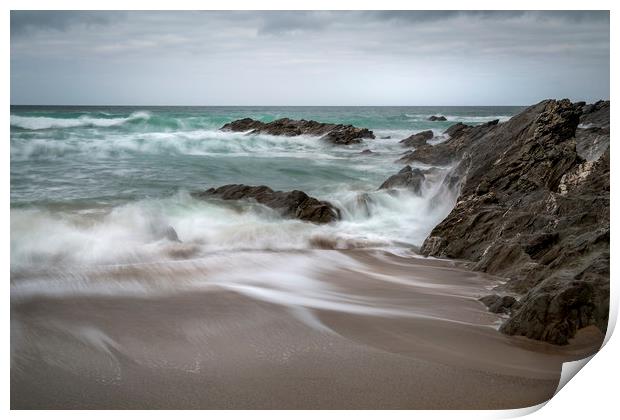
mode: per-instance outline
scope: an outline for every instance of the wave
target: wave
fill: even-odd
[[[42,130],[54,128],[94,127],[109,127],[118,126],[133,121],[141,121],[148,120],[151,116],[150,112],[142,111],[133,112],[130,116],[123,118],[97,118],[85,115],[75,118],[60,118],[37,116],[29,116],[11,115],[10,120],[10,126],[28,130]]]
[[[196,130],[188,131],[117,134],[106,133],[104,138],[78,136],[62,138],[13,138],[11,142],[11,161],[50,159],[81,155],[96,158],[103,158],[137,154],[192,155],[212,156],[216,155],[237,156],[302,157],[312,154],[314,159],[334,159],[343,158],[337,154],[343,152],[357,153],[368,146],[367,142],[347,147],[331,148],[316,137],[304,136],[288,137],[264,135],[246,135],[242,133],[222,132],[218,130]],[[375,141],[372,145],[373,150],[381,149],[386,150],[392,148],[398,149],[397,138],[391,141],[385,140]]]
[[[250,250],[285,250],[366,248],[419,245],[432,229],[452,208],[456,194],[442,191],[439,183],[428,183],[422,196],[416,196],[403,191],[399,193],[384,191],[358,192],[350,191],[337,192],[325,197],[342,209],[343,217],[341,221],[327,225],[318,225],[280,217],[276,212],[260,205],[243,202],[213,202],[194,199],[187,192],[180,192],[170,197],[159,199],[145,199],[106,209],[61,210],[55,211],[43,208],[11,209],[11,271],[32,267],[57,267],[79,265],[119,264],[192,259],[203,257],[215,252]],[[437,200],[437,194],[445,195]]]

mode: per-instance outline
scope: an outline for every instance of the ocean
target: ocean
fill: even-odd
[[[154,107],[12,106],[11,111],[11,269],[14,274],[23,269],[135,263],[205,257],[213,253],[255,250],[292,250],[313,249],[318,242],[330,241],[334,248],[406,248],[420,245],[435,224],[448,214],[454,203],[456,192],[437,198],[437,186],[427,186],[422,196],[376,190],[383,181],[405,165],[394,162],[405,150],[398,141],[416,132],[431,129],[439,137],[430,142],[444,141],[443,130],[458,121],[473,125],[495,119],[505,121],[523,108],[519,107]],[[202,201],[192,198],[189,193],[232,183],[267,186],[279,190],[299,189],[342,208],[342,221],[323,226],[279,217],[275,212],[253,205]],[[223,124],[246,116],[266,122],[284,117],[349,124],[374,130],[377,139],[350,146],[334,146],[310,137],[280,137],[218,131]],[[171,244],[164,231],[172,226],[182,243]],[[428,122],[429,115],[446,115],[446,122]],[[371,149],[375,154],[359,155],[363,149]],[[361,206],[360,194],[371,199]]]

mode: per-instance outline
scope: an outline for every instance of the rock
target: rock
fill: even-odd
[[[602,100],[592,104],[586,105],[581,108],[580,125],[585,127],[592,126],[602,128],[610,128],[610,101],[602,101]]]
[[[507,334],[520,335],[557,344],[565,344],[581,328],[594,324],[604,333],[607,327],[609,291],[609,146],[602,153],[579,134],[578,124],[590,120],[604,124],[609,119],[603,114],[610,109],[608,103],[600,102],[593,106],[574,104],[567,100],[547,100],[528,108],[505,123],[494,122],[472,127],[463,124],[450,127],[450,139],[435,146],[423,146],[403,158],[404,163],[415,160],[430,164],[452,164],[454,168],[444,182],[452,183],[460,192],[455,207],[447,217],[434,228],[421,247],[421,254],[470,261],[473,269],[508,278],[502,289],[510,293],[521,295],[519,308],[513,308],[510,317],[500,329]],[[608,145],[608,138],[596,141],[590,136],[591,143]],[[597,134],[604,137],[609,134],[601,129]]]
[[[499,120],[495,120],[476,126],[470,126],[460,123],[454,125],[447,129],[445,133],[451,136],[447,141],[434,145],[427,144],[420,146],[413,151],[405,155],[396,162],[399,163],[410,163],[415,161],[432,165],[448,165],[458,161],[469,146],[497,127]]]
[[[218,188],[211,188],[203,192],[191,194],[195,197],[202,199],[215,198],[225,200],[253,200],[277,211],[283,216],[289,218],[294,218],[319,224],[329,223],[340,219],[340,212],[336,207],[325,201],[320,201],[315,198],[309,196],[302,191],[296,190],[287,192],[275,191],[266,186],[250,186],[239,184],[232,184],[222,186]]]
[[[378,189],[399,189],[397,188],[407,189],[419,195],[421,192],[421,188],[425,178],[423,171],[417,168],[413,169],[411,166],[407,165],[396,174],[388,178]]]
[[[497,313],[502,313],[507,314],[511,313],[514,309],[518,309],[520,306],[519,302],[512,296],[500,296],[495,294],[485,296],[479,299],[488,309],[490,312]]]
[[[447,121],[447,118],[444,116],[437,116],[433,115],[428,118],[429,121]]]
[[[428,140],[432,139],[434,136],[433,130],[427,130],[410,136],[400,141],[399,143],[406,147],[419,147],[426,144]]]
[[[164,236],[169,240],[173,242],[181,242],[175,229],[171,226],[167,226],[167,227],[164,232]]]
[[[248,131],[248,134],[265,134],[281,136],[297,136],[301,135],[318,136],[325,140],[335,144],[343,145],[359,143],[364,139],[374,139],[375,137],[373,132],[365,128],[359,128],[349,125],[326,123],[322,123],[311,120],[292,120],[288,118],[279,119],[272,122],[266,123],[248,118],[244,118],[224,125],[219,129],[223,131],[244,132]]]
[[[381,139],[391,139],[391,136],[383,136],[385,137],[381,137]]]
[[[365,149],[362,151],[358,153],[361,155],[368,155],[375,154],[375,152],[374,152],[369,149]]]
[[[609,307],[609,283],[608,279],[601,278],[599,282],[576,280],[557,276],[547,279],[525,296],[523,306],[505,323],[500,327],[500,331],[510,335],[522,335],[560,345],[568,344],[570,338],[574,337],[577,330],[591,325],[607,324],[608,313],[600,309]]]
[[[343,145],[358,143],[362,142],[364,138],[374,139],[375,137],[372,131],[364,128],[362,129],[351,126],[345,126],[343,127],[335,128],[322,137],[322,140],[326,140],[334,144]]]

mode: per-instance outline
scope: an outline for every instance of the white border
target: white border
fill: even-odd
[[[3,1],[5,11],[1,18],[4,40],[2,47],[5,64],[2,69],[3,75],[3,112],[1,117],[7,134],[10,124],[10,17],[9,10],[46,9],[85,10],[138,10],[147,8],[153,10],[197,10],[201,9],[224,10],[306,10],[315,9],[338,10],[402,10],[406,9],[421,10],[581,10],[585,6],[591,10],[611,10],[611,74],[618,74],[617,55],[613,48],[618,47],[618,1],[591,0],[587,2],[536,0],[507,1],[471,0],[466,2],[453,0],[426,2],[351,0],[334,1],[324,0],[264,0],[260,2],[248,0],[228,0],[224,2],[208,2],[196,0],[176,0],[172,2],[157,0],[145,1],[123,0],[92,0],[88,1],[68,0],[49,1],[39,0]],[[618,370],[618,357],[620,345],[617,338],[608,339],[604,349],[571,381],[549,403],[531,409],[498,411],[381,411],[371,411],[347,413],[341,411],[305,412],[274,411],[245,413],[232,411],[180,412],[151,411],[141,412],[61,411],[34,412],[30,411],[10,411],[11,416],[25,418],[43,415],[51,419],[81,418],[85,415],[100,418],[111,416],[130,417],[168,418],[170,414],[194,418],[212,416],[229,419],[245,414],[254,418],[288,418],[292,416],[311,419],[317,415],[331,417],[350,415],[363,418],[370,418],[376,416],[409,419],[414,415],[432,419],[461,418],[477,419],[515,417],[535,411],[530,418],[541,419],[547,418],[574,419],[608,419],[617,415],[618,397],[615,389]],[[5,276],[4,283],[4,312],[2,356],[3,365],[2,400],[5,410],[9,410],[10,404],[9,386],[10,382],[9,323],[10,319],[9,244],[10,227],[9,220],[10,175],[9,171],[10,157],[8,134],[3,141],[2,157],[5,168],[2,172],[2,197],[6,201],[2,207],[2,232],[5,239],[2,245],[2,258]],[[610,320],[610,333],[615,325],[618,309],[616,283],[612,279],[612,294]],[[617,196],[612,192],[612,220],[618,203]],[[618,112],[612,107],[612,126],[616,126]],[[617,84],[612,77],[610,97],[617,91]],[[613,169],[611,185],[618,185],[618,175]],[[617,278],[618,271],[612,263],[611,278]],[[612,239],[612,262],[617,249]]]

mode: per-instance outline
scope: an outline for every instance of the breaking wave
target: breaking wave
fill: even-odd
[[[21,128],[27,130],[42,130],[54,128],[94,127],[109,127],[118,126],[133,121],[143,121],[148,120],[151,116],[150,112],[142,111],[133,112],[130,116],[123,118],[105,118],[107,117],[98,118],[86,115],[75,118],[60,118],[40,116],[29,116],[11,115],[10,120],[11,127]]]
[[[11,269],[16,271],[29,266],[50,267],[99,264],[117,264],[200,258],[215,252],[249,250],[343,249],[419,245],[430,231],[452,208],[456,193],[442,190],[439,183],[427,183],[421,197],[404,191],[340,192],[326,198],[342,209],[343,220],[327,225],[318,225],[290,219],[284,219],[276,212],[261,205],[244,202],[205,201],[192,198],[186,191],[166,198],[140,200],[120,206],[56,211],[45,208],[15,208],[11,210]]]

